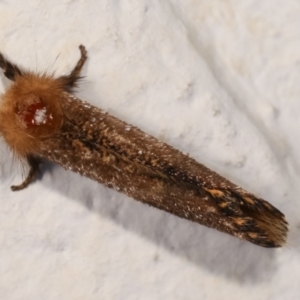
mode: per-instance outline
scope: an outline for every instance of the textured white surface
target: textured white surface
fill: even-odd
[[[43,175],[26,190],[14,193],[10,191],[10,185],[21,181],[22,169],[11,162],[11,156],[1,140],[0,149],[0,299],[273,299],[299,299],[300,257],[300,211],[299,207],[300,147],[300,2],[296,0],[254,0],[232,1],[158,0],[46,1],[38,0],[24,1],[2,0],[0,4],[0,49],[7,57],[24,67],[40,71],[49,70],[61,74],[69,72],[79,57],[78,44],[83,43],[89,51],[89,60],[84,70],[85,80],[78,94],[82,98],[180,149],[245,188],[268,200],[284,212],[290,224],[290,233],[287,245],[278,250],[265,249],[184,220],[141,204],[125,196],[51,164],[43,167]],[[4,91],[9,82],[1,75],[0,92]]]

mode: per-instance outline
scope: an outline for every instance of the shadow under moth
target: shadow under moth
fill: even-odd
[[[85,47],[80,45],[81,57],[70,74],[56,78],[46,74],[38,74],[24,70],[9,61],[0,53],[0,66],[7,78],[14,82],[1,97],[0,108],[0,133],[17,158],[27,161],[30,171],[22,184],[11,187],[13,191],[20,190],[28,186],[34,179],[38,172],[40,163],[45,160],[57,163],[65,168],[81,174],[119,191],[137,200],[181,217],[221,231],[264,247],[281,247],[285,242],[288,229],[284,215],[272,205],[237,186],[181,152],[134,127],[74,96],[73,90],[77,86],[81,70],[87,58]]]

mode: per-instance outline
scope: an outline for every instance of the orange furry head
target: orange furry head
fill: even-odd
[[[17,156],[22,157],[27,156],[36,152],[42,139],[53,134],[58,131],[62,124],[63,120],[62,111],[60,105],[60,100],[61,96],[64,91],[60,79],[55,79],[51,76],[45,74],[41,75],[37,75],[32,73],[26,73],[15,77],[15,81],[12,85],[1,98],[0,107],[0,130],[6,142]]]

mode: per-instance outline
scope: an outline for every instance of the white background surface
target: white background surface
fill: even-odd
[[[151,208],[89,180],[50,164],[43,167],[43,173],[33,185],[21,192],[11,192],[10,185],[19,183],[22,179],[22,168],[13,159],[2,140],[0,147],[0,299],[277,299],[300,299],[300,211],[299,207],[300,147],[300,2],[295,0],[235,0],[165,0],[37,1],[14,1],[2,0],[0,4],[0,49],[8,58],[26,68],[41,71],[55,71],[59,75],[70,71],[79,57],[78,44],[83,43],[89,51],[89,60],[83,72],[86,77],[78,94],[82,98],[176,147],[243,187],[269,201],[285,213],[290,225],[290,232],[287,244],[283,249],[265,249]],[[1,75],[0,90],[3,93],[9,82]]]

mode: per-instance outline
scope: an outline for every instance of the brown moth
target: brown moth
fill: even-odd
[[[81,57],[70,74],[56,78],[46,74],[37,74],[23,70],[9,61],[0,53],[0,65],[6,77],[14,82],[1,98],[0,107],[0,131],[5,141],[17,157],[28,162],[30,169],[27,177],[22,184],[11,187],[13,191],[25,188],[33,181],[39,169],[39,164],[44,160],[55,162],[68,169],[81,174],[117,190],[137,200],[181,217],[216,229],[264,247],[281,247],[285,242],[288,229],[284,215],[272,205],[237,186],[181,152],[134,127],[75,97],[72,92],[80,77],[80,72],[87,58],[85,47],[80,45]]]

